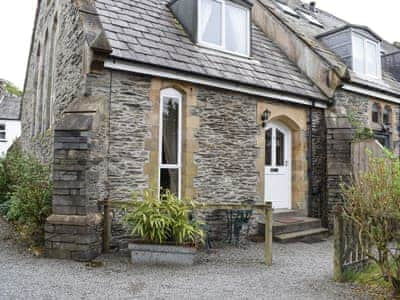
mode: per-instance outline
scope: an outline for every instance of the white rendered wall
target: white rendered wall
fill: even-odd
[[[0,120],[0,124],[5,124],[6,128],[6,138],[7,139],[3,140],[0,139],[0,157],[3,157],[6,153],[9,148],[18,137],[20,136],[21,132],[21,123],[20,121],[8,120]]]

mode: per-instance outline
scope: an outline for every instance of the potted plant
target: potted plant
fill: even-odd
[[[194,264],[198,244],[203,242],[203,238],[204,234],[200,227],[200,223],[191,219],[190,216],[196,204],[190,200],[181,200],[168,191],[162,194],[159,200],[157,193],[150,191],[145,191],[142,200],[138,201],[136,196],[131,206],[127,207],[127,212],[123,219],[124,226],[128,229],[133,239],[129,246],[131,253],[131,259],[133,264],[166,264],[189,265]]]

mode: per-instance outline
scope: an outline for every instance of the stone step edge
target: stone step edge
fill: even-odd
[[[296,232],[280,234],[273,237],[277,241],[287,241],[299,239],[309,237],[314,235],[323,234],[328,234],[329,232],[329,230],[325,228],[316,228],[318,229],[313,229]]]

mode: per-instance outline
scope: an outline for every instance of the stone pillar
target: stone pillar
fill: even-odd
[[[333,229],[334,217],[334,210],[337,204],[341,204],[343,200],[341,192],[341,184],[350,180],[352,174],[351,153],[351,143],[353,139],[353,129],[346,112],[345,109],[336,108],[336,110],[327,112],[326,120],[327,128],[327,173],[328,221],[328,225],[331,230]]]
[[[54,135],[53,190],[52,214],[47,220],[45,231],[45,244],[47,256],[53,258],[72,259],[80,261],[88,261],[101,254],[102,246],[101,234],[102,228],[102,217],[97,208],[89,204],[87,192],[87,172],[90,166],[90,140],[92,117],[81,114],[73,114],[68,116],[56,127]]]

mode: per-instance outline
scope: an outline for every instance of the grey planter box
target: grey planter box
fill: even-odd
[[[131,262],[134,264],[157,265],[178,265],[189,266],[193,265],[196,261],[196,257],[197,249],[193,247],[188,247],[167,245],[147,244],[134,243],[130,243],[128,247],[131,252]]]

